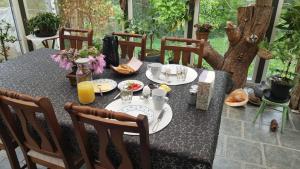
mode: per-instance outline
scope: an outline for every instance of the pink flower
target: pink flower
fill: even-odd
[[[67,70],[71,70],[72,66],[73,68],[73,63],[71,62],[67,62],[65,66],[66,71]]]
[[[104,55],[100,54],[102,55],[100,55],[95,58],[91,56],[88,57],[90,65],[91,70],[96,74],[99,74],[103,73],[105,65],[106,65],[106,63],[104,59]]]

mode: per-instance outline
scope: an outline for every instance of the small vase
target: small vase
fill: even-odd
[[[209,36],[209,32],[202,32],[196,31],[196,36],[197,40],[205,39],[203,40],[207,41]]]
[[[74,65],[72,68],[72,72],[66,75],[66,78],[68,78],[70,82],[71,86],[76,86],[77,84],[76,77],[77,65]]]

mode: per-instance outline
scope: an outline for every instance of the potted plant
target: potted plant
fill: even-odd
[[[7,43],[13,43],[17,40],[15,36],[9,35],[9,32],[12,27],[10,23],[6,22],[5,20],[1,20],[0,25],[0,53],[4,58],[7,61],[9,55],[8,52],[10,48],[10,47],[5,44]]]
[[[300,26],[299,17],[299,12],[300,6],[295,2],[288,5],[287,9],[282,13],[280,24],[275,26],[283,32],[282,36],[278,39],[271,45],[273,56],[278,59],[283,63],[284,67],[283,69],[277,69],[276,72],[278,73],[270,78],[271,82],[271,94],[275,97],[281,99],[285,99],[289,97],[289,93],[294,84],[293,80],[297,75],[294,70],[291,70],[294,64],[296,64],[299,59],[300,53],[300,46],[298,45],[300,40]]]
[[[38,37],[48,37],[56,35],[60,24],[60,17],[55,14],[48,12],[44,13],[40,13],[36,16],[32,18],[28,21],[28,28],[29,32],[34,34]]]
[[[72,49],[63,50],[56,54],[51,55],[52,60],[58,63],[61,68],[68,70],[72,70],[72,72],[66,75],[68,76],[65,77],[69,78],[70,82],[72,86],[76,86],[76,76],[77,66],[75,62],[77,59],[82,58],[88,58],[89,60],[89,65],[92,72],[97,75],[98,74],[102,74],[104,70],[106,63],[104,59],[104,55],[100,53],[98,49],[94,47],[90,47],[88,48],[84,48],[78,51],[74,49],[70,48]]]
[[[210,32],[213,28],[212,25],[211,25],[207,23],[203,24],[195,24],[194,26],[196,29],[196,36],[198,40],[204,39],[206,42],[208,39],[208,37]]]
[[[292,48],[293,45],[286,41],[280,40],[280,39],[272,43],[272,55],[273,55],[275,59],[279,59],[282,62],[283,68],[279,68],[275,69],[275,75],[272,75],[269,79],[271,86],[271,96],[279,100],[287,100],[289,97],[290,89],[294,86],[293,79],[296,74],[291,71],[291,68],[293,64],[295,64],[298,56],[295,52],[293,46]]]

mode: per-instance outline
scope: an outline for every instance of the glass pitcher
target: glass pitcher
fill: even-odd
[[[83,104],[88,104],[93,103],[95,99],[95,94],[92,79],[92,73],[89,67],[89,60],[86,58],[80,58],[75,61],[77,65],[76,77],[77,85],[78,98],[80,103]]]

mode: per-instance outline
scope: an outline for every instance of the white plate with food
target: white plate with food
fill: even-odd
[[[118,85],[118,87],[120,90],[125,88],[125,89],[129,90],[133,90],[131,91],[136,92],[142,90],[144,86],[143,82],[136,80],[127,80],[120,82]]]
[[[117,82],[111,79],[96,79],[98,80],[93,80],[93,84],[95,93],[104,93],[109,92],[116,88],[117,86]]]

